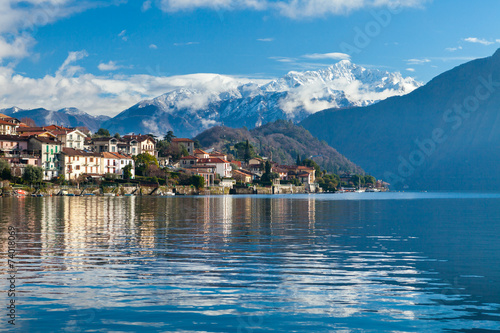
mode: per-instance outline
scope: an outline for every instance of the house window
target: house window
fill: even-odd
[[[90,162],[93,163],[93,158],[90,158]]]
[[[76,170],[80,170],[80,166],[78,164],[75,168]]]
[[[69,140],[72,140],[73,139],[71,133],[69,136]]]

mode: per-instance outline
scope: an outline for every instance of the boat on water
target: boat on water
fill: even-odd
[[[364,192],[380,192],[380,190],[373,188],[369,188]]]
[[[19,197],[23,197],[27,195],[28,193],[26,191],[22,190],[16,190],[12,193],[16,196]]]
[[[112,197],[116,196],[115,193],[104,193],[103,196],[107,196]]]

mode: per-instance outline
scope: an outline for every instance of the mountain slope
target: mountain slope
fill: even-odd
[[[27,110],[20,109],[16,107],[0,110],[0,113],[19,119],[26,117],[33,119],[38,126],[42,126],[54,124],[59,126],[74,127],[84,126],[93,132],[97,131],[103,122],[110,118],[106,116],[93,116],[75,108],[67,108],[56,111],[52,111],[41,108],[37,109]]]
[[[204,87],[184,88],[169,92],[152,100],[142,101],[102,124],[112,132],[120,132],[153,133],[162,135],[172,129],[177,135],[191,137],[205,129],[218,125],[233,127],[245,126],[251,128],[279,119],[288,119],[297,122],[311,114],[326,108],[344,108],[369,105],[391,96],[407,94],[421,85],[411,78],[404,78],[399,74],[367,69],[345,60],[320,71],[298,72],[290,72],[282,78],[259,85],[255,83],[235,84],[215,88],[208,84]],[[225,81],[223,76],[214,76],[214,81]]]
[[[307,158],[311,158],[320,165],[322,169],[337,173],[346,172],[364,173],[362,169],[340,154],[333,148],[313,137],[310,132],[299,126],[295,125],[291,121],[279,120],[253,129],[249,131],[245,128],[238,129],[219,126],[214,127],[203,132],[196,136],[194,140],[199,140],[202,147],[209,148],[214,148],[228,153],[236,143],[248,140],[255,149],[257,153],[263,156],[270,157],[279,164],[292,165],[296,163],[297,153],[302,159]]]
[[[475,60],[455,68],[437,77],[426,85],[405,96],[391,98],[367,107],[348,110],[328,110],[314,114],[300,123],[314,135],[325,140],[354,162],[362,166],[369,173],[383,178],[399,188],[443,190],[497,190],[500,185],[500,178],[495,175],[500,159],[499,149],[500,141],[500,49],[492,57]]]

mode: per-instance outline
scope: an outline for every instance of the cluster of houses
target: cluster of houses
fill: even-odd
[[[244,164],[240,161],[229,161],[226,154],[215,151],[206,151],[194,148],[194,141],[186,138],[178,138],[172,140],[172,144],[184,147],[189,154],[181,158],[178,165],[174,165],[181,168],[186,172],[195,175],[200,175],[204,177],[206,186],[213,186],[216,179],[220,179],[223,183],[224,179],[231,178],[234,182],[249,183],[262,177],[264,173],[264,166],[267,160],[263,158],[253,158]],[[271,161],[271,172],[278,174],[277,180],[286,181],[290,181],[295,178],[308,187],[315,183],[315,169],[310,167],[302,166],[295,166],[279,165]]]
[[[229,161],[226,154],[212,150],[206,151],[195,148],[194,141],[186,138],[173,138],[171,142],[173,150],[186,150],[188,155],[175,162],[170,157],[158,157],[155,139],[147,135],[126,135],[122,137],[103,137],[91,138],[88,131],[82,128],[70,128],[54,125],[39,127],[30,127],[15,118],[0,114],[0,158],[8,161],[15,176],[21,176],[28,165],[42,167],[44,180],[50,180],[63,175],[65,180],[75,180],[81,177],[101,177],[108,174],[124,177],[124,167],[131,165],[132,179],[135,175],[134,155],[147,153],[158,158],[160,166],[179,169],[188,174],[203,176],[206,187],[218,184],[250,183],[263,176],[266,159],[254,158],[245,163],[240,161]],[[295,178],[306,185],[315,183],[315,169],[303,166],[291,166],[281,165],[271,162],[272,167],[271,171],[279,175],[279,180],[291,180]]]
[[[125,167],[130,164],[133,177],[134,175],[134,161],[132,156],[147,152],[151,154],[155,154],[155,142],[151,137],[144,135],[131,135],[118,139],[113,137],[91,139],[85,129],[70,128],[54,125],[39,127],[30,127],[15,118],[0,114],[0,157],[10,163],[14,176],[21,176],[28,165],[37,166],[43,168],[43,180],[51,180],[62,175],[68,180],[77,179],[83,175],[89,177],[100,177],[106,174],[113,174],[119,177],[123,177]]]

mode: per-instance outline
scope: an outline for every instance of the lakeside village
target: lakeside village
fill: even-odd
[[[202,150],[198,142],[187,138],[176,138],[171,130],[160,140],[151,135],[110,135],[106,129],[100,129],[94,134],[84,127],[70,128],[54,125],[37,127],[31,119],[19,120],[0,113],[0,185],[2,196],[89,195],[120,196],[139,195],[243,194],[323,193],[327,192],[364,191],[375,192],[387,190],[388,184],[367,175],[345,174],[341,175],[327,174],[312,159],[297,160],[296,165],[278,165],[269,158],[257,155],[248,141],[234,144],[241,153],[235,156],[210,149]]]

